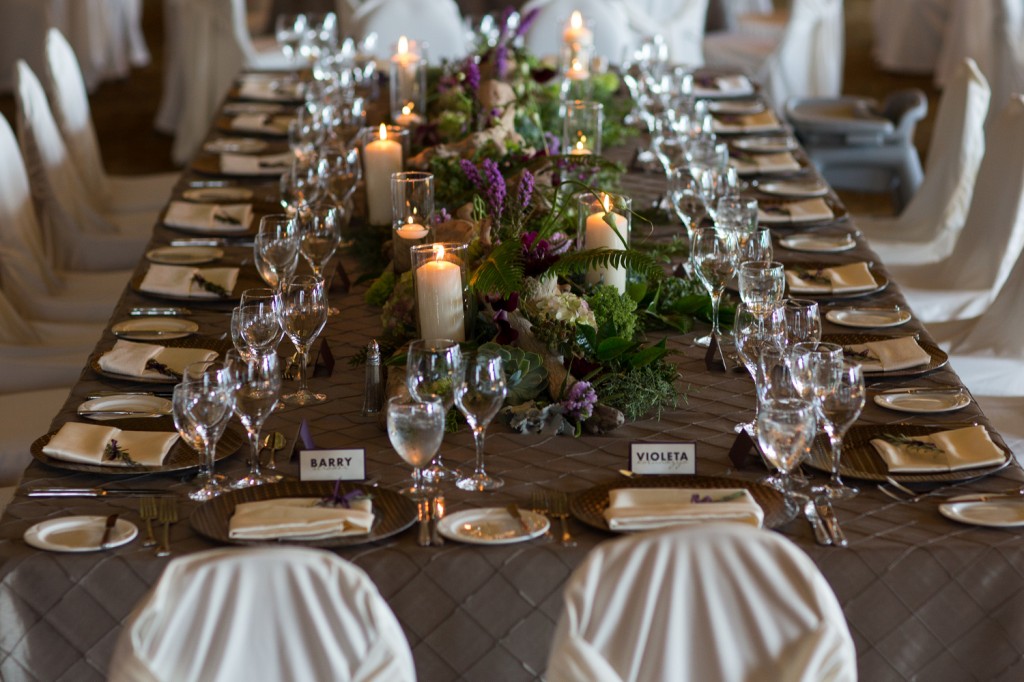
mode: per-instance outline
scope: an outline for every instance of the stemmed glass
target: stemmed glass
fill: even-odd
[[[283,281],[275,296],[275,308],[280,326],[292,342],[299,355],[299,388],[293,393],[282,396],[282,401],[289,405],[301,406],[323,402],[327,399],[325,394],[311,392],[307,386],[307,381],[309,353],[311,346],[326,324],[327,318],[327,303],[323,282],[315,277],[306,275],[298,275]]]
[[[261,430],[266,419],[278,403],[282,380],[278,356],[274,353],[263,355],[254,355],[244,358],[232,351],[227,354],[226,363],[235,376],[235,381],[238,387],[235,394],[234,411],[245,428],[251,448],[250,468],[247,474],[231,482],[231,488],[244,488],[280,481],[282,476],[275,473],[265,473],[261,471],[259,458]]]
[[[464,357],[455,389],[455,402],[472,429],[476,452],[475,468],[473,473],[459,478],[455,484],[462,490],[483,491],[496,490],[504,485],[503,479],[486,474],[483,459],[486,428],[503,404],[506,393],[506,385],[501,356],[497,353],[481,350]]]
[[[324,270],[340,243],[341,239],[339,210],[335,206],[321,203],[311,206],[307,214],[302,217],[300,221],[301,226],[300,249],[301,254],[310,266],[315,277],[323,280]]]
[[[395,396],[388,400],[386,412],[387,431],[391,444],[402,458],[414,468],[413,484],[400,492],[416,499],[425,499],[433,493],[433,489],[424,484],[423,468],[430,462],[437,452],[443,439],[446,411],[439,399],[430,399],[422,401],[410,400],[404,396]]]
[[[254,262],[262,278],[269,286],[277,288],[282,280],[292,275],[297,267],[300,249],[300,239],[297,223],[292,217],[282,214],[272,214],[261,218],[259,228],[254,240]]]
[[[322,189],[319,159],[315,151],[301,157],[296,157],[288,171],[282,175],[280,183],[281,205],[290,215],[300,215],[307,210],[309,205],[319,200]]]
[[[780,487],[785,497],[787,507],[792,513],[794,505],[790,474],[793,468],[797,465],[815,436],[816,429],[815,410],[810,402],[797,398],[769,399],[762,407],[757,419],[757,439],[764,456],[779,472]]]
[[[782,306],[786,319],[786,326],[787,342],[790,347],[798,343],[821,341],[822,327],[818,302],[813,300],[803,299],[786,299]]]
[[[244,356],[246,352],[258,356],[271,354],[275,352],[282,334],[274,304],[275,290],[267,288],[254,288],[243,291],[239,307],[239,337],[246,351],[238,350]]]
[[[737,306],[733,328],[737,351],[754,382],[758,399],[756,409],[768,398],[769,378],[765,376],[762,357],[769,348],[783,349],[786,343],[785,316],[781,308],[770,311],[764,315],[758,315],[748,306],[742,303]]]
[[[303,14],[281,14],[276,17],[275,28],[275,40],[287,58],[294,62],[298,54],[298,48],[306,31],[307,17]]]
[[[838,381],[831,390],[824,393],[820,398],[820,420],[829,440],[832,459],[832,469],[830,481],[820,489],[831,498],[840,499],[852,497],[859,492],[856,488],[846,485],[841,479],[839,471],[844,434],[858,418],[865,403],[865,387],[861,364],[844,359],[840,368]]]
[[[175,389],[172,409],[176,427],[184,439],[194,447],[198,444],[204,463],[197,478],[200,485],[188,493],[191,500],[204,501],[220,495],[228,489],[213,475],[217,444],[225,430],[232,413],[237,385],[233,372],[221,362],[197,362],[187,366],[183,373],[183,380]]]
[[[713,337],[720,338],[719,317],[720,300],[727,284],[735,273],[736,263],[735,244],[730,235],[721,233],[712,227],[694,229],[691,245],[691,263],[699,279],[708,291],[712,301],[712,328],[710,334],[695,340],[696,345],[706,347],[710,344]]]
[[[668,180],[668,196],[673,209],[686,230],[688,239],[692,240],[694,229],[698,226],[707,212],[702,196],[696,181],[690,173],[688,168],[676,168],[669,173]]]
[[[780,305],[784,295],[785,287],[784,269],[782,263],[771,261],[751,261],[740,264],[739,269],[739,290],[741,300],[757,315],[763,316]]]
[[[843,347],[833,343],[810,341],[795,344],[791,347],[789,363],[790,373],[794,388],[801,398],[809,401],[814,405],[820,426],[825,430],[825,416],[822,411],[822,401],[825,395],[836,390],[841,380],[843,361]]]
[[[421,339],[410,342],[407,353],[406,378],[409,394],[417,401],[440,400],[446,414],[455,403],[455,386],[459,379],[459,374],[462,362],[462,354],[458,343],[449,339]],[[424,474],[429,481],[458,480],[459,473],[445,465],[439,453],[431,466],[425,470]]]
[[[349,202],[357,187],[362,174],[362,168],[360,160],[359,148],[355,146],[350,147],[339,142],[323,145],[320,152],[321,168],[326,191],[332,201],[339,207],[344,207]]]

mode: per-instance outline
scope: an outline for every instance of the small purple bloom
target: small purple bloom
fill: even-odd
[[[511,6],[506,6],[501,15],[498,38],[497,40],[499,44],[502,43],[507,33],[510,18],[515,11],[515,7],[510,5]]]
[[[482,189],[483,182],[478,169],[469,159],[459,159],[460,166],[470,183],[478,190]]]
[[[439,224],[447,222],[452,220],[452,216],[444,206],[439,211],[435,213],[434,220],[434,224]]]
[[[476,92],[480,85],[481,77],[479,67],[475,60],[475,57],[471,56],[467,58],[464,70],[465,80],[467,85],[472,91]]]
[[[491,159],[484,159],[483,164],[483,174],[486,181],[486,199],[495,228],[499,225],[502,217],[507,190],[504,178],[497,163]]]
[[[567,396],[561,403],[565,411],[566,416],[576,421],[584,421],[591,416],[598,399],[596,393],[589,382],[583,381],[578,381],[570,388]]]
[[[507,65],[507,47],[503,44],[499,44],[496,49],[494,55],[494,63],[495,75],[499,80],[504,78]]]
[[[531,201],[535,185],[535,179],[533,174],[529,170],[524,169],[521,175],[518,190],[518,203],[524,210],[527,209]]]
[[[547,153],[552,156],[560,154],[561,145],[560,138],[550,132],[546,131],[544,134],[547,152]]]
[[[521,37],[526,34],[540,13],[540,8],[538,7],[531,10],[524,15],[521,20],[518,28],[514,37]]]

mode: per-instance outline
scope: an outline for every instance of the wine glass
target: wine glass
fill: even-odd
[[[281,14],[276,17],[275,28],[275,40],[287,58],[291,61],[295,61],[298,54],[298,48],[306,31],[306,16],[302,14]]]
[[[693,232],[707,213],[697,182],[690,173],[688,168],[676,168],[668,175],[668,196],[671,204],[676,214],[686,229],[688,239],[692,240]]]
[[[288,171],[281,176],[280,183],[280,203],[289,215],[299,215],[306,211],[309,205],[316,202],[319,198],[322,189],[319,158],[315,151],[303,156],[297,156],[293,161]]]
[[[865,403],[865,389],[863,373],[860,363],[844,360],[840,366],[838,380],[830,390],[823,393],[819,399],[820,410],[819,417],[829,440],[832,459],[830,481],[820,489],[832,499],[842,499],[852,497],[860,491],[843,483],[839,472],[843,441],[846,432],[859,416]]]
[[[815,436],[816,427],[815,408],[810,402],[799,398],[780,398],[767,400],[757,417],[757,439],[764,456],[779,472],[779,480],[788,510],[792,513],[794,505],[790,474],[793,468],[798,464]]]
[[[261,472],[259,458],[261,430],[266,419],[278,403],[282,380],[278,356],[274,353],[263,355],[254,355],[244,358],[231,350],[226,357],[226,363],[233,373],[238,387],[235,393],[234,411],[245,428],[251,448],[250,468],[247,474],[231,482],[231,488],[244,488],[276,482],[283,478],[279,474]]]
[[[259,228],[254,240],[254,261],[262,278],[269,286],[277,288],[282,280],[292,275],[297,267],[300,248],[300,238],[297,224],[294,218],[283,214],[273,214],[261,217]]]
[[[335,206],[321,203],[312,205],[300,221],[300,252],[311,268],[315,277],[323,279],[324,270],[340,243],[341,239],[339,210]]]
[[[321,167],[326,191],[333,202],[339,206],[344,206],[349,202],[357,187],[362,174],[362,169],[359,150],[358,146],[348,146],[341,142],[334,142],[323,146],[320,151]]]
[[[696,345],[707,347],[713,337],[720,338],[719,317],[720,300],[726,286],[735,273],[736,262],[735,245],[731,237],[712,228],[708,227],[694,230],[691,246],[691,263],[699,279],[708,291],[712,301],[712,328],[710,334],[695,340]]]
[[[762,356],[769,348],[784,349],[786,339],[785,316],[781,308],[777,308],[763,315],[759,315],[746,304],[740,303],[736,309],[733,327],[737,351],[754,382],[758,400],[754,410],[767,398],[768,383],[763,372]]]
[[[501,356],[493,351],[480,350],[464,357],[455,388],[455,401],[459,409],[465,416],[472,430],[476,452],[475,468],[473,473],[459,478],[455,484],[461,489],[472,491],[483,491],[496,490],[504,485],[503,479],[486,474],[483,459],[486,428],[502,406],[507,391]]]
[[[773,309],[778,308],[784,296],[785,288],[784,268],[781,263],[773,261],[750,261],[739,265],[739,290],[741,299],[755,314],[763,316]]]
[[[416,499],[425,499],[433,494],[434,490],[424,484],[423,468],[430,462],[437,452],[443,439],[445,424],[446,410],[439,399],[411,400],[404,396],[395,396],[388,400],[386,412],[387,431],[391,444],[401,457],[414,468],[413,484],[400,492]]]
[[[241,310],[241,306],[235,306],[232,310],[230,324],[230,335],[234,349],[243,357],[248,357],[250,351],[242,333]]]
[[[327,318],[327,304],[323,281],[308,275],[298,275],[284,280],[275,295],[275,308],[280,326],[296,348],[299,355],[299,386],[295,392],[281,397],[285,404],[301,406],[325,402],[326,394],[309,391],[307,381],[309,353],[311,346],[326,324]]]
[[[804,342],[812,342],[821,341],[822,327],[818,301],[806,299],[786,299],[782,306],[786,319],[786,326],[787,342],[789,346]]]
[[[228,490],[214,474],[214,463],[216,459],[216,447],[226,428],[232,413],[237,386],[234,375],[222,362],[196,362],[185,367],[182,381],[175,390],[178,405],[172,404],[176,427],[187,443],[198,443],[204,463],[197,478],[199,486],[188,493],[191,500],[206,501]]]
[[[249,353],[256,355],[267,355],[275,352],[280,341],[282,332],[274,305],[275,297],[275,290],[267,288],[254,288],[243,291],[239,307],[239,322],[241,339]]]
[[[462,359],[461,351],[458,343],[449,339],[421,339],[410,342],[407,352],[406,377],[407,387],[414,400],[440,400],[446,415],[455,403],[455,385],[458,380]],[[456,480],[460,477],[458,472],[446,466],[439,453],[431,466],[423,471],[428,481]]]

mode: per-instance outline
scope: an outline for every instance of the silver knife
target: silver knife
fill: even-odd
[[[88,400],[107,397],[118,396],[153,396],[169,398],[173,396],[173,391],[122,391],[111,390],[107,391],[97,391],[93,392],[87,396]]]
[[[104,488],[100,487],[88,488],[41,486],[32,486],[27,489],[26,493],[28,497],[82,497],[99,498],[111,496],[163,496],[174,495],[173,491],[167,489],[147,488]]]
[[[808,499],[803,508],[804,514],[813,529],[816,541],[819,545],[828,546],[832,544],[829,534],[824,524],[815,507],[814,500]]]
[[[818,513],[824,522],[828,530],[834,545],[844,547],[848,545],[847,539],[839,524],[838,520],[835,515],[833,507],[830,500],[826,497],[822,496],[815,497],[815,506]]]
[[[113,513],[107,517],[99,547],[101,550],[106,549],[110,541],[112,533],[118,519],[119,515],[118,513]]]
[[[156,418],[160,417],[171,416],[171,411],[135,410],[81,410],[77,412],[78,416],[89,418],[93,417],[116,416],[143,418]]]
[[[224,246],[224,240],[217,238],[201,238],[199,239],[174,239],[170,241],[170,246],[175,247],[203,246],[214,247],[220,247]]]
[[[514,503],[509,503],[506,507],[506,509],[513,518],[518,521],[524,532],[528,535],[533,531],[522,516],[517,505]]]
[[[129,310],[129,315],[135,317],[144,316],[170,316],[189,315],[193,313],[190,309],[182,307],[136,307]]]

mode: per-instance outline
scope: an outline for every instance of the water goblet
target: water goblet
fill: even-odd
[[[342,142],[338,141],[324,145],[320,152],[321,166],[327,194],[334,203],[340,206],[344,206],[349,202],[357,187],[362,174],[362,167],[358,146],[348,146]]]
[[[261,276],[269,286],[277,288],[283,279],[293,274],[298,262],[300,247],[300,240],[298,226],[294,218],[283,214],[273,214],[261,217],[259,228],[254,240],[254,261]]]
[[[792,513],[794,505],[790,473],[797,465],[814,438],[816,429],[815,408],[810,402],[799,398],[780,398],[768,400],[762,407],[757,419],[757,439],[766,460],[778,470],[780,487],[785,497],[787,509]]]
[[[307,209],[309,205],[319,200],[322,189],[319,157],[314,151],[304,156],[297,156],[293,161],[288,171],[281,176],[280,183],[280,203],[289,215],[300,215]]]
[[[783,298],[785,290],[785,282],[784,269],[782,263],[771,261],[752,261],[743,263],[739,267],[739,290],[741,299],[755,314],[763,316],[773,309],[779,306]]]
[[[455,387],[458,380],[462,361],[462,354],[458,343],[449,339],[420,339],[410,342],[407,352],[406,377],[407,385],[410,395],[416,400],[427,400],[436,399],[441,401],[446,415],[455,403]],[[445,465],[439,453],[431,466],[423,471],[428,481],[458,480],[459,473]]]
[[[232,309],[230,325],[230,335],[234,349],[243,357],[248,357],[250,351],[242,334],[241,311],[240,305]]]
[[[244,488],[276,482],[283,478],[279,474],[261,471],[259,458],[261,430],[266,419],[278,403],[282,380],[278,356],[274,353],[263,355],[255,355],[245,358],[233,352],[228,352],[226,363],[235,376],[237,386],[234,403],[234,410],[246,431],[251,449],[250,466],[248,473],[230,483],[231,488]]]
[[[840,466],[844,434],[858,418],[865,403],[865,388],[861,364],[844,359],[839,370],[839,378],[832,388],[821,395],[817,404],[820,406],[819,419],[829,440],[831,459],[831,480],[820,488],[820,492],[825,492],[831,499],[844,499],[856,495],[859,491],[854,487],[844,484],[840,475]]]
[[[323,203],[312,205],[300,221],[300,252],[312,269],[314,276],[323,280],[324,269],[334,254],[341,240],[340,223],[340,212],[336,206]]]
[[[299,386],[294,393],[284,395],[281,399],[285,404],[300,406],[321,403],[327,399],[325,394],[312,392],[307,386],[309,354],[311,346],[326,324],[327,318],[327,303],[323,282],[314,276],[298,275],[284,280],[275,295],[275,308],[280,326],[296,348],[299,356]]]
[[[220,495],[228,489],[214,475],[214,463],[216,459],[216,447],[226,428],[232,413],[237,386],[234,374],[221,362],[197,362],[189,365],[184,369],[182,382],[176,392],[179,402],[176,408],[172,405],[179,434],[185,435],[186,442],[198,442],[205,463],[197,478],[199,486],[188,493],[191,500],[204,501]]]
[[[275,290],[267,288],[254,288],[243,291],[239,307],[239,335],[247,353],[259,356],[275,353],[282,334],[274,305]]]
[[[307,20],[305,14],[279,14],[275,22],[275,40],[287,58],[292,61],[296,61],[299,46],[306,31]]]
[[[677,216],[687,232],[687,238],[692,241],[694,229],[699,226],[703,218],[707,213],[702,196],[696,181],[690,173],[689,168],[676,168],[668,175],[668,194],[669,200]]]
[[[413,467],[413,484],[400,492],[418,500],[428,498],[435,492],[424,483],[423,469],[435,456],[443,439],[445,423],[446,410],[439,399],[411,400],[404,396],[396,396],[389,399],[386,410],[387,431],[391,444],[402,458]]]
[[[694,271],[710,295],[712,302],[712,328],[710,334],[695,340],[696,345],[706,347],[710,344],[713,337],[720,338],[721,334],[719,326],[719,310],[721,298],[727,284],[735,273],[736,263],[735,242],[730,236],[709,227],[694,230],[691,245],[691,261]]]
[[[820,341],[822,332],[822,326],[819,309],[819,305],[817,301],[806,299],[786,299],[782,305],[786,319],[787,345],[792,346],[798,343]]]
[[[494,352],[481,350],[464,356],[455,389],[455,400],[459,410],[463,413],[472,429],[476,453],[474,473],[459,478],[455,484],[461,489],[472,491],[483,491],[496,490],[504,485],[503,479],[486,474],[483,459],[486,428],[502,406],[507,391],[501,356]]]

